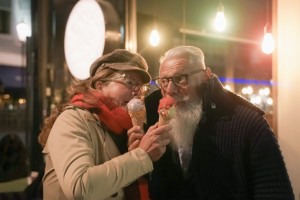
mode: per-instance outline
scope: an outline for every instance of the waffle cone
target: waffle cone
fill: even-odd
[[[169,123],[171,119],[175,117],[176,111],[174,106],[173,106],[168,109],[161,109],[159,113],[159,118],[158,125],[161,126],[159,125],[164,125]]]
[[[158,126],[164,125],[169,123],[170,119],[167,119],[161,116],[159,117]]]
[[[143,127],[144,123],[144,118],[142,117],[133,117],[131,118],[133,126],[137,125]]]
[[[146,112],[143,108],[143,110],[133,112],[129,112],[129,114],[131,118],[133,126],[138,125],[142,127],[143,127],[143,125],[145,121]]]

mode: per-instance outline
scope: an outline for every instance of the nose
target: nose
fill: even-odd
[[[168,84],[165,91],[166,93],[167,94],[172,97],[173,96],[178,93],[178,87],[174,85],[176,84],[172,83],[174,82],[170,80],[168,83]]]

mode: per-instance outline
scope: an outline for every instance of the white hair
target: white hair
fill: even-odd
[[[203,51],[200,48],[192,46],[178,46],[169,50],[161,57],[159,61],[161,65],[166,59],[167,59],[175,57],[183,57],[188,58],[189,62],[189,65],[194,66],[192,65],[196,65],[200,66],[201,69],[206,69],[205,63],[205,59]]]

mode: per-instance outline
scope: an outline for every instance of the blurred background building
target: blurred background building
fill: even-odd
[[[297,63],[293,63],[299,55],[292,55],[297,52],[294,46],[295,41],[288,40],[296,37],[297,29],[288,31],[286,25],[292,22],[296,17],[300,17],[293,9],[300,5],[300,1],[265,0],[126,0],[97,0],[106,21],[103,51],[95,54],[107,53],[116,48],[125,48],[139,53],[145,57],[150,67],[149,71],[154,78],[158,75],[159,57],[169,48],[179,45],[192,45],[200,47],[206,55],[206,63],[220,78],[226,88],[239,94],[265,111],[268,120],[282,144],[284,152],[291,175],[297,198],[300,192],[299,173],[295,168],[300,164],[295,164],[293,160],[295,155],[300,156],[299,149],[289,148],[296,146],[295,142],[296,133],[300,134],[299,127],[289,126],[288,116],[296,120],[286,112],[300,111],[296,98],[285,102],[299,91],[291,82],[298,79],[292,77],[300,70],[296,69]],[[0,0],[0,137],[9,132],[18,133],[30,150],[32,170],[37,170],[39,165],[43,161],[37,139],[43,120],[56,105],[64,101],[65,90],[73,76],[69,68],[65,53],[65,33],[70,15],[79,0]],[[71,48],[71,51],[91,47],[101,41],[83,33],[89,23],[82,24],[82,29],[79,25],[85,18],[90,19],[91,15],[82,12],[76,22],[78,30],[70,29],[72,34],[76,32],[75,37],[87,37],[86,42],[82,48]],[[272,32],[277,40],[275,52],[264,53],[261,48],[264,35],[268,31]],[[220,20],[219,30],[214,27],[216,16],[219,11],[223,11],[225,21]],[[292,76],[291,80],[282,80],[278,73],[283,73],[286,79]],[[291,68],[290,74],[286,74],[287,62]],[[289,28],[297,28],[296,24],[290,24]],[[151,32],[155,37],[150,40]],[[291,41],[288,47],[286,41]],[[288,90],[288,86],[295,90]],[[151,84],[152,89],[156,88]]]

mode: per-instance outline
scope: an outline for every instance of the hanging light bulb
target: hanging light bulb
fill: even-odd
[[[226,21],[224,12],[224,8],[221,2],[220,3],[220,4],[218,8],[218,13],[217,11],[216,17],[214,23],[214,27],[217,31],[221,32],[225,30],[226,26]]]
[[[150,34],[149,41],[151,45],[155,47],[156,46],[160,43],[160,36],[158,30],[154,28],[154,30],[153,28]]]
[[[158,2],[154,1],[153,4],[154,4],[153,9],[154,24],[153,29],[152,29],[150,34],[149,41],[150,45],[154,47],[158,46],[160,42],[160,35],[158,30],[157,29],[157,17],[156,13],[157,9],[156,8],[156,3]]]
[[[270,26],[267,24],[264,28],[264,35],[261,47],[262,51],[266,54],[270,54],[274,51],[275,47],[275,44],[272,33],[270,29]]]
[[[264,36],[262,41],[261,48],[262,52],[266,54],[270,54],[274,51],[275,47],[275,43],[273,38],[272,31],[271,27],[269,23],[269,1],[267,0],[266,3],[266,16],[267,22],[264,28]]]

